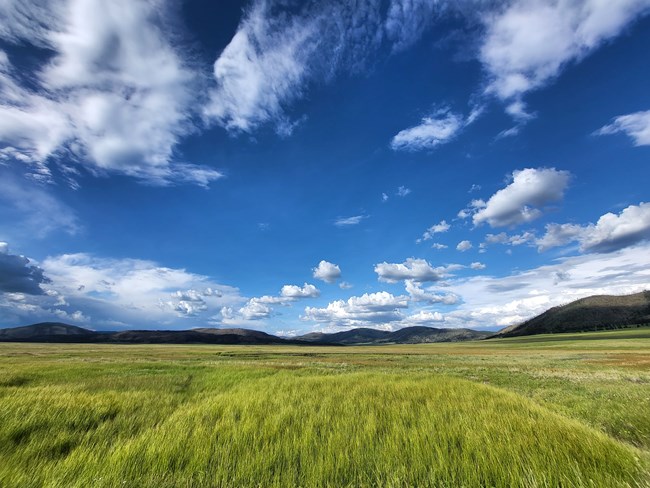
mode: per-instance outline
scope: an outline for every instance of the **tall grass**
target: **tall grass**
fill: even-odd
[[[612,407],[607,395],[620,395],[620,408],[643,409],[643,394],[648,394],[647,367],[602,363],[618,354],[616,348],[590,355],[582,346],[566,346],[559,356],[551,342],[520,348],[501,344],[357,348],[277,348],[141,346],[71,346],[2,345],[0,351],[0,487],[64,486],[69,487],[295,486],[306,487],[386,486],[477,487],[650,487],[648,446],[643,438],[644,420],[625,417],[628,431],[639,431],[634,435],[614,432],[581,409],[593,404],[584,382],[595,387]],[[625,356],[648,353],[642,345]],[[524,374],[531,380],[530,391],[525,390]]]

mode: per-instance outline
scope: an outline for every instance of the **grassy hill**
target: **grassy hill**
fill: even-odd
[[[312,333],[296,337],[298,340],[315,343],[345,344],[349,345],[356,344],[411,344],[441,342],[451,342],[482,339],[493,335],[491,333],[466,329],[449,329],[420,326],[413,326],[400,329],[392,332],[366,328],[358,328],[340,332],[327,334],[321,333]]]
[[[491,334],[465,329],[439,329],[427,327],[409,327],[393,332],[367,328],[359,328],[332,334],[312,333],[294,338],[282,338],[260,331],[238,328],[221,329],[209,328],[199,328],[188,330],[127,330],[116,332],[96,332],[79,327],[60,323],[41,323],[28,326],[0,330],[0,341],[11,342],[90,343],[151,344],[245,344],[252,345],[275,344],[339,344],[343,345],[362,344],[407,344],[437,342],[449,342],[485,338]]]
[[[626,326],[650,323],[650,291],[644,291],[636,294],[621,296],[602,295],[586,297],[575,301],[563,306],[554,307],[539,315],[523,323],[508,327],[500,331],[497,335],[503,337],[553,333],[589,331],[620,328]]]

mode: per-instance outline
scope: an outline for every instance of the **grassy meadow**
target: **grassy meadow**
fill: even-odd
[[[650,327],[612,332],[553,335],[463,343],[362,347],[108,345],[60,345],[0,343],[0,487],[350,487],[365,486],[410,487],[650,487]]]

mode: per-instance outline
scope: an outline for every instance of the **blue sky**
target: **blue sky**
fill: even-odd
[[[106,330],[133,328],[247,327],[289,335],[315,330],[332,331],[361,326],[394,329],[409,326],[496,328],[516,323],[561,303],[597,293],[625,294],[650,288],[650,63],[650,0],[534,0],[445,2],[429,0],[186,2],[116,0],[13,1],[0,5],[0,191],[0,326],[13,326],[51,319]]]

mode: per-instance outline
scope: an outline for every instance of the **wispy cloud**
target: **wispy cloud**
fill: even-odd
[[[340,217],[334,221],[334,225],[338,227],[345,227],[357,225],[361,223],[365,219],[369,217],[366,215],[356,215],[358,216],[344,217]]]
[[[410,194],[412,190],[404,186],[400,186],[397,190],[396,195],[400,197],[404,197]]]
[[[430,240],[434,238],[435,234],[442,233],[446,233],[452,226],[443,220],[437,224],[435,224],[428,228],[423,234],[421,238],[417,239],[417,243],[424,241]],[[437,247],[438,249],[442,249],[444,247]]]
[[[290,108],[293,102],[304,94],[314,80],[327,81],[340,71],[353,72],[359,71],[368,64],[371,54],[376,53],[384,38],[384,21],[378,0],[363,0],[354,4],[338,1],[327,2],[307,1],[290,12],[279,2],[271,0],[256,0],[246,12],[232,40],[215,61],[214,68],[215,89],[211,92],[211,101],[205,112],[206,117],[233,132],[250,132],[265,123],[271,123],[277,128],[286,127],[290,120]]]
[[[391,144],[391,148],[395,150],[400,150],[415,151],[428,149],[432,149],[439,145],[449,141],[457,135],[463,126],[463,120],[461,116],[446,109],[422,119],[420,124],[401,131],[393,137]]]
[[[636,146],[650,145],[650,111],[641,111],[634,113],[615,117],[611,123],[604,126],[594,133],[597,135],[609,135],[619,133],[624,133],[633,140]]]

